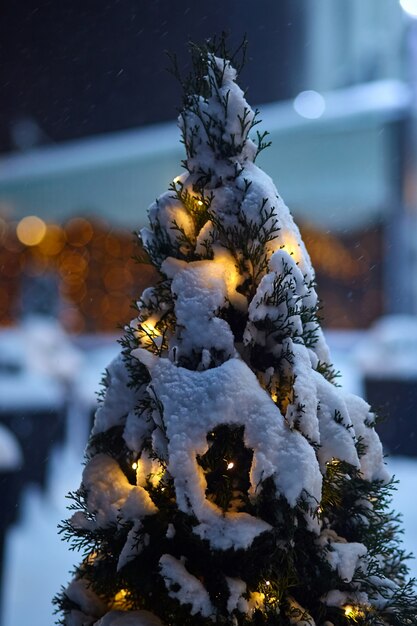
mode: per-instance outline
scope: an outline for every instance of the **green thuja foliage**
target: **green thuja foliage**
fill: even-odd
[[[417,602],[412,581],[407,581],[407,555],[401,546],[400,519],[389,507],[394,483],[385,472],[380,444],[373,427],[374,416],[363,401],[345,394],[338,386],[321,331],[314,273],[301,238],[271,180],[253,164],[257,154],[267,146],[266,134],[253,131],[259,121],[236,84],[233,66],[239,70],[244,60],[245,45],[230,55],[223,37],[192,48],[193,73],[183,78],[173,64],[185,92],[179,121],[186,152],[185,171],[149,209],[150,228],[140,231],[150,261],[160,272],[160,281],[142,294],[135,306],[136,317],[125,330],[119,358],[107,368],[102,396],[86,452],[86,464],[80,489],[69,495],[71,517],[61,525],[61,534],[81,556],[81,563],[74,569],[72,581],[55,597],[59,623],[68,626],[213,626],[398,626],[417,625]],[[173,372],[196,382],[196,388],[184,387],[183,404],[195,406],[195,423],[200,424],[200,412],[211,421],[203,441],[191,452],[193,472],[180,474],[174,460],[178,442],[190,434],[177,428],[183,414],[172,398],[179,392],[170,379]],[[210,373],[221,378],[226,364],[243,366],[257,402],[249,411],[250,392],[236,405],[217,404],[212,387],[203,385]],[[276,435],[278,423],[283,437],[276,440],[277,454],[287,454],[292,468],[277,470],[260,447]],[[291,497],[291,472],[305,478],[295,497]],[[270,432],[254,432],[253,423],[265,424],[264,411],[270,416]],[[194,405],[191,389],[204,391],[202,404]],[[222,528],[215,537],[204,531],[212,521]],[[248,539],[243,523],[259,529]],[[256,474],[257,464],[264,463],[264,473]],[[235,536],[226,529],[236,523]]]

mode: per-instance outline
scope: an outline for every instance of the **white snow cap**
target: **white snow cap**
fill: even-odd
[[[254,159],[256,152],[256,148],[252,141],[247,137],[255,114],[245,100],[243,92],[235,81],[237,73],[228,60],[209,55],[208,73],[206,79],[207,83],[214,87],[212,95],[205,98],[201,96],[194,96],[193,102],[198,108],[200,115],[188,108],[182,111],[178,123],[183,133],[185,146],[193,145],[193,155],[189,154],[187,162],[190,171],[198,171],[200,163],[206,172],[209,167],[217,174],[219,173],[219,155],[214,144],[210,140],[206,129],[202,123],[202,119],[212,119],[210,134],[218,139],[217,145],[226,144],[234,148],[231,157],[241,162]],[[247,124],[243,127],[238,118],[247,120]],[[221,101],[227,102],[227,107],[222,105]]]
[[[366,558],[368,551],[364,544],[356,542],[348,542],[343,538],[339,537],[336,532],[326,528],[321,534],[318,540],[318,544],[325,549],[325,557],[332,569],[336,570],[341,578],[345,582],[351,582],[356,570],[360,569],[365,572],[366,566]]]
[[[87,615],[97,617],[101,616],[106,611],[106,605],[91,588],[89,581],[81,578],[77,578],[70,582],[65,591],[66,596],[80,607],[81,611]]]
[[[247,587],[245,582],[241,579],[226,577],[226,581],[229,587],[230,595],[227,604],[227,609],[230,614],[236,609],[243,613],[248,613],[250,609],[248,601],[244,597],[247,591]]]
[[[314,509],[321,498],[322,478],[314,450],[303,436],[297,431],[289,428],[279,410],[247,365],[239,359],[233,358],[216,368],[200,372],[177,367],[167,359],[158,358],[139,348],[131,353],[148,367],[152,376],[152,390],[164,407],[163,418],[167,434],[169,459],[168,470],[174,480],[178,505],[181,510],[194,513],[200,523],[194,530],[203,538],[208,539],[213,548],[221,549],[236,548],[248,548],[256,536],[270,528],[269,524],[246,513],[230,512],[225,513],[205,497],[206,483],[203,471],[197,461],[197,455],[202,455],[208,450],[207,433],[222,424],[244,426],[244,442],[254,453],[250,476],[250,495],[255,498],[266,478],[273,477],[277,492],[285,497],[291,506],[295,506],[299,498],[305,497]]]
[[[124,361],[123,357],[120,353],[110,364],[106,371],[107,387],[104,400],[99,406],[96,412],[92,434],[97,434],[105,431],[114,426],[122,424],[125,422],[127,414],[134,408],[138,398],[139,393],[128,386],[129,380],[129,374]]]
[[[131,484],[115,459],[100,453],[91,458],[84,469],[82,483],[87,491],[87,506],[90,513],[94,515],[97,527],[106,527],[122,519],[126,521],[139,519],[146,515],[152,515],[158,511],[146,490],[140,486],[135,486]]]
[[[384,456],[381,442],[377,433],[372,426],[374,422],[374,414],[370,411],[370,407],[366,401],[356,395],[344,392],[342,395],[348,409],[355,431],[356,437],[360,438],[365,447],[365,452],[360,461],[360,467],[363,478],[368,481],[381,480],[385,483],[390,482],[391,476],[384,462]]]
[[[172,343],[172,349],[175,349],[177,361],[183,354],[188,355],[194,350],[208,349],[212,348],[218,351],[224,351],[227,358],[234,353],[234,337],[228,323],[215,315],[220,308],[225,306],[226,302],[227,286],[224,267],[219,263],[211,261],[199,261],[201,262],[188,263],[186,267],[178,271],[173,279],[171,289],[176,299],[175,304],[175,311],[177,322],[177,340]]]
[[[188,572],[183,562],[168,554],[161,555],[159,563],[162,575],[170,597],[177,599],[182,604],[191,604],[191,615],[195,615],[199,613],[204,617],[209,617],[214,615],[214,609],[207,591],[199,580]]]

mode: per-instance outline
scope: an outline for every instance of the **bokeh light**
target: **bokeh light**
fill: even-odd
[[[417,18],[417,0],[400,0],[400,5],[405,12],[409,15],[414,18]]]
[[[70,219],[66,224],[65,229],[66,236],[69,244],[74,247],[82,247],[86,245],[90,242],[92,238],[94,233],[93,228],[90,222],[84,218],[78,217]]]
[[[47,228],[45,222],[38,217],[33,215],[31,216],[27,216],[19,222],[16,228],[16,233],[19,241],[26,246],[35,246],[39,244],[45,236]]]
[[[42,253],[47,256],[52,256],[56,255],[60,253],[64,247],[66,242],[66,237],[65,232],[60,226],[53,224],[47,226],[47,229],[45,235],[39,244],[39,248]]]
[[[293,105],[296,112],[301,116],[308,119],[317,119],[321,117],[325,111],[326,105],[324,97],[319,93],[313,90],[307,90],[298,94],[294,100]]]

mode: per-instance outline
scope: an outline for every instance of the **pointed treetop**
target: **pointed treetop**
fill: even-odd
[[[264,141],[266,134],[257,134],[257,145],[249,137],[249,132],[258,123],[257,111],[253,111],[246,101],[244,93],[236,82],[238,74],[244,64],[245,58],[246,43],[245,39],[234,53],[228,53],[225,36],[218,40],[210,40],[203,45],[190,44],[193,72],[183,80],[175,63],[174,72],[183,87],[183,106],[178,120],[187,155],[184,165],[190,174],[196,174],[196,184],[215,186],[219,180],[237,175],[246,161],[254,161],[257,155],[266,145]]]

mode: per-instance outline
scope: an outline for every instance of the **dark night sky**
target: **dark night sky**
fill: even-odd
[[[36,121],[42,132],[44,142],[58,142],[73,138],[127,128],[175,117],[180,100],[180,91],[177,82],[166,70],[168,63],[166,50],[177,53],[182,68],[187,64],[187,43],[190,39],[198,42],[223,30],[230,33],[230,44],[233,49],[246,32],[249,41],[248,62],[241,78],[241,84],[249,87],[251,103],[260,103],[291,96],[296,86],[289,70],[298,62],[294,34],[300,30],[302,21],[297,12],[302,4],[288,0],[259,0],[255,3],[238,0],[113,0],[27,1],[15,0],[4,3],[0,13],[0,151],[13,150],[12,127],[20,120],[29,118]]]

